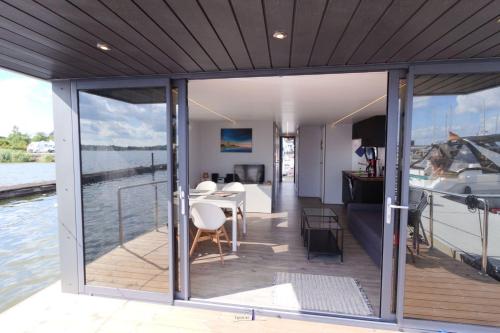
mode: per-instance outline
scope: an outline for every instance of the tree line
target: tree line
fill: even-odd
[[[8,136],[4,137],[5,136],[0,136],[0,148],[7,149],[22,150],[26,150],[28,144],[32,142],[47,141],[54,141],[53,133],[48,134],[42,133],[44,132],[39,132],[34,135],[30,137],[30,135],[21,132],[17,126],[14,126],[11,132]]]

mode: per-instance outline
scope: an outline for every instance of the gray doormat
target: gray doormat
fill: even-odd
[[[373,310],[364,291],[358,281],[349,277],[303,274],[299,273],[277,272],[274,277],[273,303],[276,307],[299,310],[321,311],[334,313],[365,316],[374,316]]]

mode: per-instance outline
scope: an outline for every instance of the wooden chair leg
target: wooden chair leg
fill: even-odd
[[[199,229],[198,228],[196,235],[194,239],[193,244],[191,248],[189,256],[190,255],[191,257],[193,253],[196,248],[198,241],[202,233],[203,232]]]
[[[226,229],[224,225],[221,228],[223,233],[225,237],[229,247],[231,247],[231,241],[229,237]]]
[[[217,243],[219,250],[221,261],[222,264],[224,264],[223,253],[222,255],[222,250],[220,242],[219,231],[216,231],[216,235]]]

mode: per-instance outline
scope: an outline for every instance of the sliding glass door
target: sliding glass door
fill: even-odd
[[[401,229],[406,239],[403,255],[405,269],[404,290],[404,318],[409,319],[420,319],[467,324],[495,326],[500,327],[500,311],[497,306],[500,296],[500,219],[498,213],[500,209],[500,83],[499,74],[461,74],[417,75],[414,81],[411,125],[406,131],[410,138],[409,160],[403,172],[409,176],[404,187],[409,209],[402,218],[406,224]]]
[[[110,82],[82,83],[78,88],[78,97],[80,148],[82,220],[84,284],[86,292],[92,293],[128,295],[134,297],[169,302],[173,301],[175,261],[174,240],[175,221],[174,216],[174,166],[172,159],[174,144],[173,124],[176,118],[172,116],[172,108],[169,81],[155,82],[134,82],[130,85],[124,85],[122,81],[115,84]]]

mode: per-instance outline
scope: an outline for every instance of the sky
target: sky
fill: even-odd
[[[167,121],[166,116],[166,103],[138,104],[132,104],[109,98],[96,95],[89,92],[79,92],[80,110],[81,141],[83,145],[113,145],[125,147],[132,146],[147,147],[161,145],[166,145],[166,125]],[[161,87],[156,89],[164,91]]]
[[[462,95],[422,96],[414,97],[412,128],[412,139],[418,145],[428,144],[434,142],[441,142],[446,140],[450,131],[463,137],[470,136],[500,134],[500,87],[496,87],[478,92]]]
[[[51,84],[49,82],[4,70],[0,68],[0,136],[7,136],[11,131],[14,126],[18,126],[20,131],[32,135],[38,132],[43,132],[47,134],[53,131],[52,100]]]

